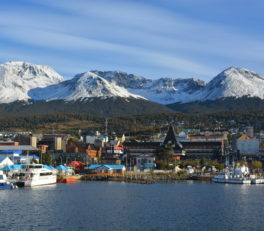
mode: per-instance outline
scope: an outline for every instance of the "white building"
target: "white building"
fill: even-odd
[[[239,150],[241,154],[255,154],[259,153],[259,149],[260,143],[259,139],[248,137],[250,136],[245,135],[241,135],[237,140],[236,144],[237,146],[237,150]]]
[[[155,168],[156,166],[155,162],[155,158],[154,156],[146,155],[143,154],[135,157],[136,163],[137,168],[142,170],[144,169],[151,168]]]

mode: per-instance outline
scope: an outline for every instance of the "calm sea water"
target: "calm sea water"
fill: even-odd
[[[72,184],[62,184],[14,190],[10,191],[6,190],[0,191],[0,230],[91,230],[95,231],[124,230],[160,230],[230,230],[264,230],[264,221],[263,217],[264,207],[264,185],[229,185],[209,183],[185,182],[171,184],[161,183],[149,185],[143,185],[128,183],[86,182]]]

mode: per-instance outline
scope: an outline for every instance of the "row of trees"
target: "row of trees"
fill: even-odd
[[[39,158],[39,163],[46,165],[51,165],[53,164],[52,160],[52,156],[50,152],[49,152],[42,154],[41,151],[35,151],[31,153],[34,154],[38,156]],[[33,158],[31,162],[34,163],[38,163],[38,161],[37,160]]]

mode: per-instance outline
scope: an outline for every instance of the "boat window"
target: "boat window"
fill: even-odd
[[[42,165],[23,165],[22,168],[25,169],[23,168],[30,169],[43,168]]]
[[[52,172],[47,172],[43,173],[40,173],[40,176],[45,176],[52,175]]]
[[[0,175],[0,180],[2,180],[3,179],[3,175]]]
[[[29,165],[28,168],[42,168],[42,165]]]

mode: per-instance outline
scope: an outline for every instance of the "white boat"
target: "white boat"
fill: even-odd
[[[234,177],[230,175],[222,174],[218,175],[217,175],[212,178],[212,181],[216,183],[222,183],[239,184],[251,184],[251,180],[250,178],[242,177]]]
[[[9,189],[13,189],[17,187],[15,186],[11,183],[8,181],[6,174],[3,173],[3,171],[0,171],[0,190]]]
[[[264,179],[262,178],[254,178],[256,179],[252,179],[251,182],[253,184],[264,184]]]
[[[245,166],[240,166],[242,167],[233,168],[229,169],[229,168],[226,169],[224,173],[214,176],[212,179],[213,182],[220,183],[239,184],[251,184],[252,180],[249,175],[249,169]]]
[[[218,183],[226,183],[226,182],[229,177],[227,174],[224,173],[222,174],[217,175],[212,178],[212,181]]]
[[[19,187],[30,187],[43,185],[54,184],[57,182],[57,177],[56,173],[51,170],[45,168],[44,165],[40,164],[24,164],[26,165],[21,165],[22,169],[16,174],[17,181],[16,179],[16,185]]]

